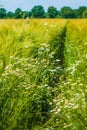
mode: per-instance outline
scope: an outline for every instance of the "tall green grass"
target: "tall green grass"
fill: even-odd
[[[70,21],[63,20],[59,20],[55,19],[55,20],[44,19],[44,20],[5,20],[0,21],[0,49],[1,47],[0,54],[0,116],[0,130],[63,130],[61,129],[68,130],[87,130],[87,113],[86,109],[87,105],[87,98],[86,96],[87,92],[86,87],[87,89],[87,52],[86,48],[87,44],[87,26],[86,24],[87,20],[68,20]]]
[[[61,26],[58,26],[58,22],[55,26],[53,21],[43,21],[45,22],[38,20],[39,21],[34,20],[35,21],[8,21],[7,20],[8,24],[4,23],[3,25],[1,22],[1,38],[0,36],[1,42],[1,50],[0,54],[1,60],[1,73],[0,90],[1,94],[0,98],[1,98],[0,102],[1,106],[0,110],[1,118],[1,129],[11,130],[12,129],[23,129],[27,130],[28,129],[32,129],[38,125],[43,125],[46,121],[50,119],[51,115],[51,110],[53,109],[52,100],[54,96],[54,91],[53,87],[57,86],[58,81],[59,77],[62,72],[62,67],[61,63],[63,60],[62,51],[62,47],[64,40],[62,42],[61,39],[65,32],[63,30],[65,24],[65,20],[63,23],[59,22]]]
[[[54,91],[58,92],[58,96],[56,96],[53,100],[53,101],[56,105],[56,106],[53,110],[52,118],[47,122],[46,123],[43,128],[45,130],[49,129],[56,130],[86,130],[87,128],[87,87],[87,46],[87,25],[85,20],[78,20],[80,21],[74,20],[70,20],[72,21],[68,21],[66,25],[66,36],[64,52],[64,70],[65,78],[60,77],[60,81],[58,85],[58,88]],[[42,129],[41,127],[40,129]]]

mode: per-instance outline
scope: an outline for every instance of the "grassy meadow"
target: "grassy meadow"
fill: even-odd
[[[57,19],[49,19],[13,20],[0,20],[0,130],[87,130],[87,19],[75,19],[71,20]]]

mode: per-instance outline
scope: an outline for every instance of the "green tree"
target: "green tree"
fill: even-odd
[[[48,11],[48,17],[51,18],[56,18],[58,14],[57,8],[53,6],[49,6],[48,9],[47,13]]]
[[[45,13],[45,11],[43,7],[44,6],[39,5],[38,6],[34,6],[31,11],[32,13],[32,17],[35,18],[43,18]]]
[[[23,18],[23,13],[21,9],[19,8],[18,7],[15,11],[15,18],[20,19],[18,18]]]
[[[14,18],[14,13],[10,11],[8,13],[7,11],[6,18]]]
[[[25,11],[23,13],[23,18],[31,18],[32,14],[31,12]]]
[[[64,18],[75,18],[76,16],[74,10],[72,8],[65,6],[61,8],[61,16]]]
[[[87,18],[87,9],[83,12],[82,16],[83,18]]]
[[[6,9],[2,8],[0,8],[0,18],[5,18],[6,14]]]
[[[49,12],[45,12],[44,17],[45,18],[49,18],[48,13]]]
[[[83,13],[87,8],[86,6],[80,6],[78,10],[78,17],[81,18],[83,17]]]
[[[33,17],[32,16],[32,12],[30,10],[29,12],[29,18]]]
[[[76,18],[80,17],[78,15],[78,9],[73,9],[73,10],[75,14],[75,18]]]
[[[29,16],[29,12],[27,11],[23,11],[23,18],[28,18]]]

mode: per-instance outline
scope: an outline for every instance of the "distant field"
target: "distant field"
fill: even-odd
[[[41,19],[11,20],[0,20],[0,130],[87,130],[87,19],[74,19],[70,20],[58,19]]]

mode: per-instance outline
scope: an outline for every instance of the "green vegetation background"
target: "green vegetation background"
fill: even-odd
[[[59,11],[56,7],[52,6],[49,6],[47,10],[48,11],[45,11],[43,6],[41,5],[37,5],[33,7],[30,11],[28,10],[29,11],[24,11],[20,8],[17,8],[14,12],[10,11],[8,11],[4,8],[0,8],[0,18],[3,19],[10,19],[8,18],[13,19],[19,19],[34,18],[67,18],[65,19],[74,18],[87,18],[87,6],[80,6],[80,7],[76,9],[72,9],[71,7],[67,6],[62,7]]]

